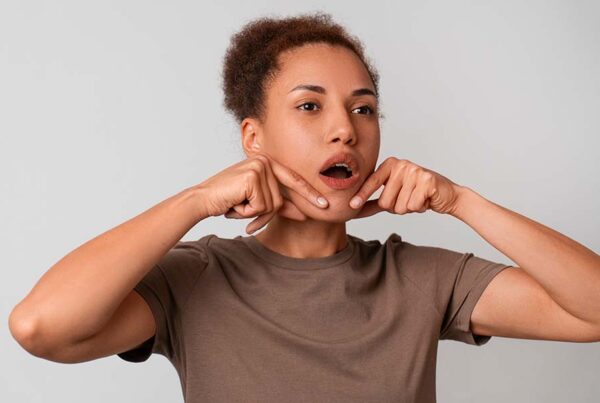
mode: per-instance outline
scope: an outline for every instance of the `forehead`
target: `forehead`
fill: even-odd
[[[351,50],[342,46],[318,43],[311,43],[281,53],[278,58],[280,67],[272,83],[273,90],[286,93],[299,84],[311,84],[320,85],[331,91],[350,91],[358,87],[365,87],[374,89],[371,79],[365,66],[358,56]]]

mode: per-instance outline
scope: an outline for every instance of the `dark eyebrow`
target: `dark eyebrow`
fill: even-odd
[[[293,88],[290,92],[297,90],[307,90],[316,92],[322,94],[326,94],[326,89],[318,85],[302,84]],[[352,96],[369,95],[376,97],[376,95],[371,89],[367,88],[362,88],[354,90],[351,94]]]

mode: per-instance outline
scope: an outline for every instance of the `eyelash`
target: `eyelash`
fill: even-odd
[[[355,109],[363,108],[367,108],[369,111],[370,112],[365,114],[367,115],[370,115],[374,113],[373,109],[369,106],[367,105],[363,105]],[[296,107],[299,108],[300,108],[305,105],[317,105],[316,103],[312,102],[306,102]],[[314,110],[310,110],[300,109],[303,111],[310,112],[314,112]]]

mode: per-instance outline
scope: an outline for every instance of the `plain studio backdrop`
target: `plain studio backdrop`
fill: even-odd
[[[26,295],[45,271],[74,248],[187,187],[197,184],[245,157],[240,144],[239,128],[222,106],[220,71],[230,36],[250,20],[262,16],[281,16],[323,10],[361,39],[381,76],[381,161],[390,156],[408,159],[469,187],[490,200],[551,227],[600,253],[600,170],[598,157],[600,120],[600,4],[590,1],[385,2],[243,1],[150,2],[146,1],[44,2],[2,0],[0,6],[0,214],[4,280],[0,282],[2,359],[0,366],[0,402],[170,402],[183,401],[177,374],[165,357],[153,354],[144,364],[127,363],[115,355],[79,364],[62,364],[38,358],[24,351],[9,334],[8,316],[12,308]],[[600,397],[600,343],[587,344],[494,337],[482,348],[453,341],[440,341],[437,368],[437,394],[439,402],[596,402]],[[387,212],[348,222],[347,231],[362,238],[384,240],[393,231],[412,243],[472,252],[488,260],[515,264],[457,218],[428,211],[423,214],[392,215]],[[211,216],[194,227],[183,239],[191,241],[211,232],[229,238],[243,233],[250,219],[238,220]]]

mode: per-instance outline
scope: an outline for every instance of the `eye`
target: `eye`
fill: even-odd
[[[311,112],[316,110],[314,108],[319,106],[316,103],[312,102],[306,102],[296,107],[299,108],[304,111]],[[363,106],[353,109],[355,110],[362,109],[368,111],[364,113],[361,114],[370,115],[374,113],[373,109],[369,106],[367,105],[363,105]],[[310,109],[302,108],[307,105],[313,107],[312,109]]]
[[[303,103],[297,107],[302,109],[301,110],[307,111],[311,112],[309,111],[314,111],[314,109],[305,109],[301,107],[305,106],[306,105],[311,105],[316,106],[318,105],[312,102],[307,102],[305,103]]]
[[[369,106],[368,105],[364,105],[358,108],[354,109],[355,110],[363,108],[366,108],[368,111],[368,113],[363,113],[369,115],[373,113],[373,109]]]

